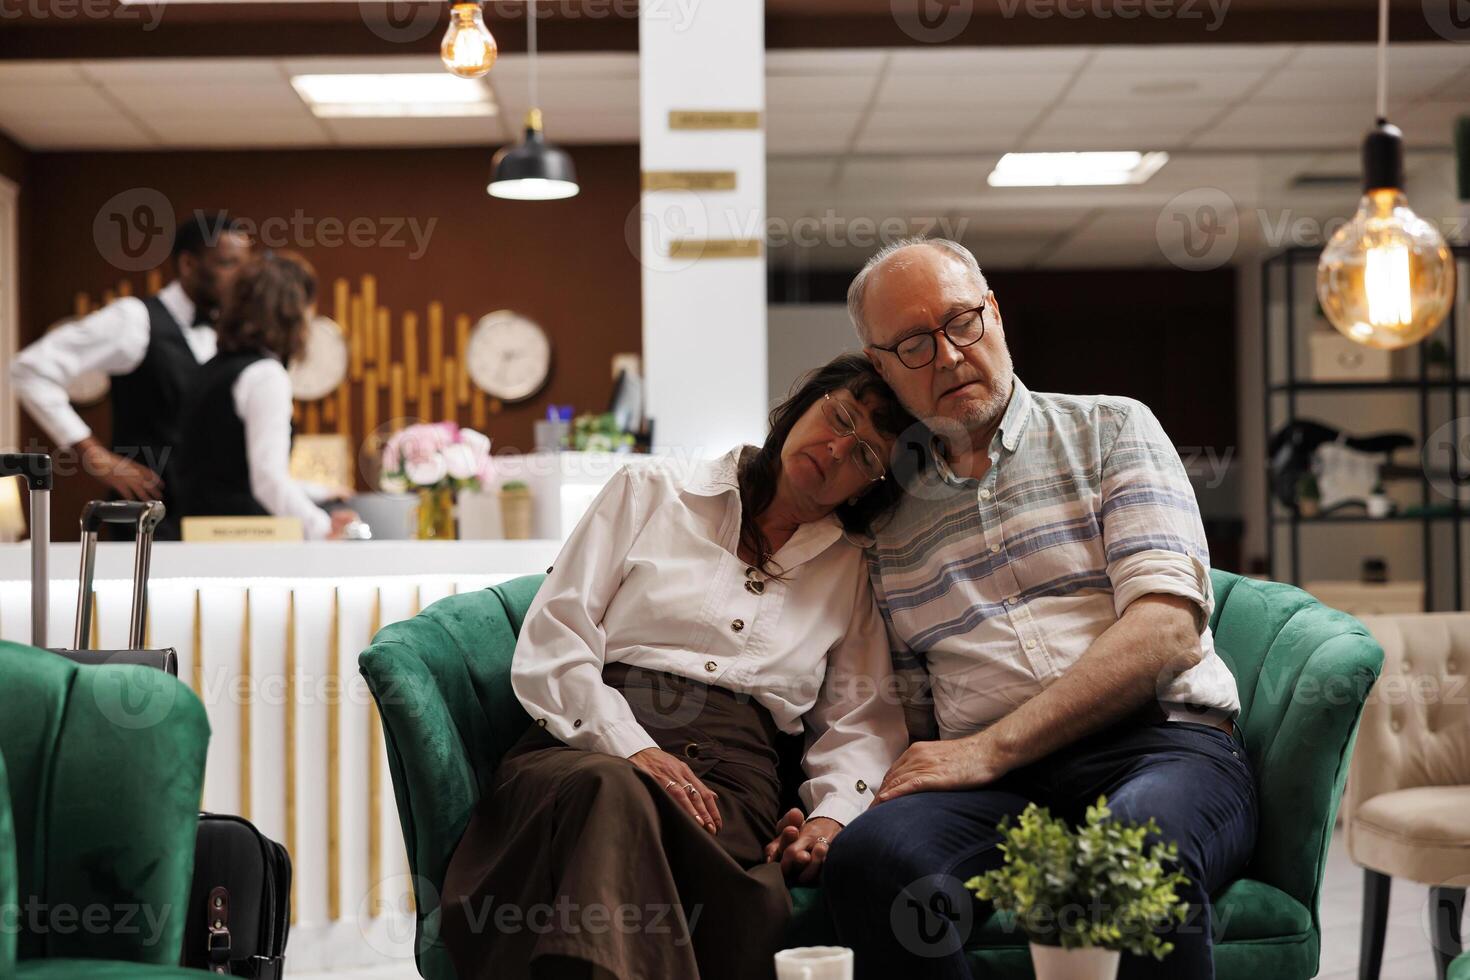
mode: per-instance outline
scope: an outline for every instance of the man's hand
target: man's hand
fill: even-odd
[[[105,448],[94,436],[89,436],[75,445],[82,463],[84,472],[94,476],[124,499],[142,501],[157,499],[162,495],[163,483],[158,474],[136,462],[116,454]]]
[[[676,756],[658,748],[652,747],[639,751],[628,758],[632,763],[652,776],[674,800],[712,834],[716,833],[724,826],[717,804],[717,794],[707,788],[684,762]]]
[[[794,875],[796,883],[809,884],[817,878],[831,843],[842,829],[842,824],[830,818],[820,816],[805,821],[801,810],[793,808],[785,814],[777,826],[776,835],[765,849],[766,863],[780,862],[784,876],[790,881]]]
[[[997,751],[982,733],[959,739],[912,743],[890,768],[874,799],[874,805],[914,792],[981,788],[1004,775],[1008,768]]]

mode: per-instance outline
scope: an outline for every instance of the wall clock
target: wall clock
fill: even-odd
[[[346,378],[349,358],[348,344],[341,328],[332,318],[319,315],[309,322],[301,355],[292,361],[289,367],[293,398],[302,401],[311,401],[323,398],[335,391]]]
[[[466,368],[473,382],[488,394],[505,402],[522,401],[536,394],[549,378],[551,359],[551,343],[542,328],[524,316],[506,309],[485,315],[473,328],[466,354]]]

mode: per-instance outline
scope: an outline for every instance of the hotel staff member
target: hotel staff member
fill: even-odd
[[[199,212],[176,230],[171,254],[176,277],[155,295],[144,299],[126,296],[72,323],[53,330],[20,352],[10,370],[20,402],[58,448],[75,448],[86,472],[99,478],[119,499],[162,499],[170,513],[155,535],[161,539],[178,538],[176,502],[171,485],[182,397],[202,365],[216,354],[214,324],[222,301],[251,251],[251,242],[235,220],[222,213]],[[112,436],[109,446],[102,443],[71,406],[66,388],[79,376],[98,369],[111,375]]]
[[[271,515],[300,518],[306,539],[338,538],[358,514],[348,509],[326,511],[313,502],[307,485],[290,477],[292,390],[286,364],[301,351],[307,325],[315,313],[316,277],[309,263],[295,254],[265,250],[243,268],[235,281],[218,324],[218,354],[201,368],[183,404],[177,471],[181,516]]]

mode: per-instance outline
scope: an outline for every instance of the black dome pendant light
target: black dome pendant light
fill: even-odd
[[[579,193],[574,163],[568,153],[545,141],[541,111],[537,104],[537,26],[534,0],[527,0],[528,24],[529,90],[531,107],[527,113],[524,139],[519,144],[501,149],[492,160],[492,175],[487,190],[493,197],[515,200],[555,200],[573,197]]]

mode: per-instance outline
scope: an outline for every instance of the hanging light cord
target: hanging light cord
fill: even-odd
[[[532,108],[539,108],[537,81],[537,26],[535,6],[535,0],[527,0],[528,22],[529,86],[530,104]]]
[[[1389,10],[1388,0],[1380,0],[1379,11],[1377,58],[1377,118],[1379,123],[1385,122],[1387,117],[1387,68],[1386,64]]]

